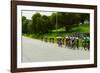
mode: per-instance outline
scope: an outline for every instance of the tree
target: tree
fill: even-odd
[[[45,15],[41,15],[40,13],[36,13],[32,16],[32,20],[30,24],[30,28],[33,33],[43,33],[48,32],[49,28],[48,30],[49,26],[48,28],[49,21],[49,17]]]
[[[33,27],[32,29],[33,24],[32,26],[32,20],[30,20],[28,24],[29,32],[29,33],[33,33]]]
[[[37,18],[37,27],[38,31],[36,32],[40,33],[44,33],[48,32],[49,28],[48,30],[48,26],[49,22],[48,19],[49,21],[48,16],[44,15],[42,16]]]
[[[56,23],[56,13],[51,13],[53,14],[49,17],[50,19],[50,21],[51,29],[55,29]]]
[[[38,22],[39,24],[38,19],[39,17],[40,19],[41,15],[40,13],[37,13],[33,15],[32,18],[32,22],[31,29],[33,33],[37,33],[39,29],[38,28]]]
[[[22,16],[22,33],[27,33],[28,31],[28,26],[29,20],[27,20],[25,16]]]
[[[80,14],[80,18],[81,16],[80,20],[83,25],[86,20],[89,21],[90,19],[89,20],[90,16],[89,14]]]
[[[44,30],[43,32],[45,33],[45,32],[48,32],[49,29],[49,24],[51,23],[49,22],[49,17],[45,15],[42,16],[42,30]],[[51,28],[51,27],[50,27]],[[44,29],[45,29],[45,30]]]
[[[23,23],[25,19],[26,21],[26,17],[24,16],[22,16],[22,23]]]
[[[22,25],[23,29],[22,32],[25,33],[45,33],[49,31],[50,30],[55,30],[53,29],[57,28],[55,29],[62,28],[64,27],[66,31],[68,31],[72,28],[78,26],[79,26],[80,23],[84,24],[84,21],[87,20],[89,21],[89,14],[75,13],[58,12],[54,13],[56,12],[52,13],[53,14],[49,16],[43,15],[42,15],[39,13],[37,13],[33,14],[32,19],[30,20],[26,19],[26,17],[24,16],[22,16]]]
[[[75,27],[75,25],[78,25],[80,21],[80,16],[78,14],[74,13],[63,13],[65,17],[64,20],[64,24],[66,31],[68,31],[73,27]]]
[[[56,15],[57,27],[59,28],[64,27],[64,22],[65,18],[64,20],[65,15],[64,17],[63,12],[58,12],[56,13],[57,17]]]

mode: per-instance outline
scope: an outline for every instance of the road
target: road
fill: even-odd
[[[89,59],[90,52],[89,51],[81,50],[83,49],[79,50],[76,50],[70,49],[67,47],[59,47],[57,44],[47,43],[40,40],[28,38],[29,37],[22,37],[22,55],[21,53],[22,58],[22,62],[35,62],[50,61],[57,61],[72,60],[82,60]]]

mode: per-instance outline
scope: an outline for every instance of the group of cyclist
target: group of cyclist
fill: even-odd
[[[70,35],[68,36],[63,38],[61,37],[58,38],[58,46],[66,45],[64,46],[69,47],[71,48],[74,49],[76,48],[79,49],[79,47],[84,48],[86,51],[88,49],[89,51],[90,45],[90,37],[86,35],[85,36],[83,35],[77,34],[79,35]],[[81,42],[81,46],[80,44]]]
[[[74,33],[69,35],[68,35],[65,37],[59,37],[61,36],[57,37],[56,36],[58,46],[62,47],[63,46],[68,47],[72,49],[77,49],[75,48],[79,49],[80,47],[85,49],[86,51],[88,49],[89,51],[90,45],[90,39],[89,35],[88,35],[85,33]],[[54,38],[50,38],[50,41],[48,42],[54,43]],[[45,42],[47,42],[47,38],[45,38]],[[81,45],[80,46],[80,44],[81,44]]]

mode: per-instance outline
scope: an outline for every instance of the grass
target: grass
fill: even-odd
[[[61,28],[60,28],[56,30],[57,29],[50,31],[53,32],[65,32],[65,30],[66,32],[65,27]]]
[[[75,27],[70,30],[70,32],[82,32],[89,33],[90,31],[90,27],[87,23],[87,25],[80,25],[79,27]]]

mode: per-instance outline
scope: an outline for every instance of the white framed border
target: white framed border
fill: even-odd
[[[64,8],[52,7],[38,6],[29,6],[17,5],[17,68],[22,68],[35,67],[39,67],[54,66],[69,65],[80,65],[84,64],[82,65],[87,64],[94,64],[94,42],[90,42],[90,59],[88,60],[82,60],[68,61],[59,61],[45,62],[37,62],[25,63],[21,63],[21,43],[22,31],[21,33],[22,29],[22,27],[21,24],[22,26],[21,22],[22,24],[21,19],[21,10],[35,10],[48,11],[52,11],[67,12],[82,13],[89,13],[90,15],[90,41],[94,41],[94,35],[93,37],[94,33],[94,10],[92,9],[85,9],[71,8]]]

